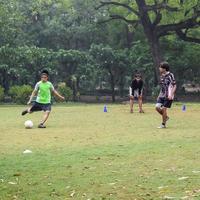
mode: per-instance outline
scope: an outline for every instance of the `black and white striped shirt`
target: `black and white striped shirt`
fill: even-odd
[[[167,72],[166,74],[162,75],[161,74],[160,80],[160,84],[161,88],[160,92],[159,97],[163,97],[167,98],[168,97],[169,89],[171,86],[175,86],[176,84],[176,82],[174,76],[171,72]]]

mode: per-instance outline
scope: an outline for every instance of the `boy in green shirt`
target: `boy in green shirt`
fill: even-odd
[[[42,120],[40,124],[39,123],[38,128],[46,128],[46,126],[44,124],[47,120],[51,111],[51,93],[58,97],[62,100],[65,100],[65,98],[58,93],[54,88],[54,87],[51,82],[48,81],[49,74],[47,70],[43,70],[41,74],[41,81],[38,82],[35,86],[35,88],[32,93],[30,99],[27,104],[31,104],[33,97],[37,95],[36,102],[34,102],[33,106],[23,111],[22,114],[23,115],[37,111],[44,111],[44,115]]]

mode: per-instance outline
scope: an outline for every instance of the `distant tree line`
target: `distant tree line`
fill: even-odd
[[[198,0],[173,1],[167,0],[157,0],[153,1],[143,0],[136,0],[131,3],[125,1],[75,0],[51,0],[47,1],[43,0],[28,1],[24,0],[9,0],[7,1],[0,1],[0,81],[1,88],[0,93],[4,93],[8,96],[11,87],[19,85],[29,85],[33,86],[39,77],[39,72],[44,68],[49,70],[51,75],[51,79],[56,85],[63,83],[72,90],[72,98],[75,100],[79,95],[88,93],[96,95],[98,91],[104,91],[108,93],[112,96],[112,100],[115,101],[116,94],[122,97],[127,95],[126,91],[130,83],[133,74],[138,71],[142,73],[145,84],[145,93],[152,96],[157,90],[159,74],[158,69],[159,62],[166,60],[170,63],[171,69],[175,74],[178,84],[178,92],[182,92],[182,85],[185,83],[191,83],[195,84],[200,82],[200,69],[199,65],[200,57],[200,38],[197,37],[200,35],[199,21],[200,13],[200,5]]]

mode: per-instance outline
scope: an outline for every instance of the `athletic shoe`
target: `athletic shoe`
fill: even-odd
[[[166,127],[166,126],[162,124],[158,127],[156,128],[161,129],[167,128]]]
[[[38,127],[39,128],[45,128],[47,127],[43,124],[39,124]]]
[[[142,110],[140,110],[139,113],[144,113],[144,111]]]
[[[22,116],[27,114],[28,112],[28,110],[24,110],[21,114]]]

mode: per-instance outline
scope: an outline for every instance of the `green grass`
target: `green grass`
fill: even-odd
[[[103,112],[104,105],[70,104],[65,106],[54,106],[47,125],[47,129],[40,129],[36,128],[43,113],[35,113],[21,118],[20,113],[23,107],[19,106],[0,106],[0,200],[50,200],[61,199],[106,200],[110,199],[125,200],[155,200],[170,197],[177,199],[200,199],[200,128],[199,124],[200,104],[187,104],[187,111],[182,113],[181,104],[176,104],[169,112],[170,119],[167,130],[160,130],[156,128],[160,123],[160,117],[154,110],[154,104],[144,104],[145,114],[134,113],[130,114],[128,105],[108,105],[108,113]],[[34,123],[34,128],[29,130],[25,129],[23,124],[26,119],[31,119]],[[32,150],[32,154],[22,154],[25,149]],[[188,177],[184,180],[178,180],[182,177]]]

